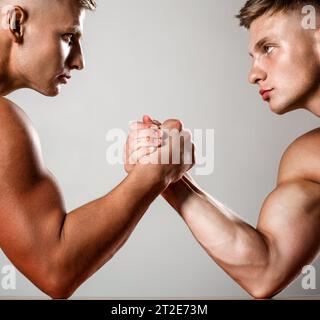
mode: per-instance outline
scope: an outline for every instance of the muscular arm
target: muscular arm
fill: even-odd
[[[147,166],[138,166],[110,193],[67,214],[65,210],[59,189],[52,176],[43,164],[38,139],[23,111],[2,98],[0,104],[0,138],[0,244],[1,248],[14,265],[39,288],[47,294],[54,298],[67,298],[75,291],[78,286],[109,260],[124,243],[150,204],[167,187],[153,167],[150,171]]]
[[[163,194],[166,199],[180,214],[192,232],[195,237],[213,259],[219,265],[250,294],[256,298],[269,298],[283,289],[300,273],[303,266],[307,265],[317,256],[320,246],[320,235],[319,231],[320,215],[320,185],[314,179],[317,172],[319,173],[319,151],[317,156],[315,150],[319,150],[319,132],[314,132],[297,140],[287,151],[283,157],[280,168],[277,186],[273,192],[267,197],[262,207],[257,227],[253,228],[236,214],[203,191],[187,176],[177,183],[169,187]]]

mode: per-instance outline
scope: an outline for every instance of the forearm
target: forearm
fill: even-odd
[[[66,283],[70,285],[72,291],[76,288],[110,259],[123,244],[127,239],[151,203],[166,187],[161,180],[151,174],[147,175],[145,170],[134,170],[126,179],[111,192],[105,196],[81,207],[68,214],[62,227],[61,236],[59,244],[58,265]]]
[[[244,221],[236,214],[208,195],[203,191],[186,176],[177,183],[169,186],[163,194],[164,198],[175,208],[188,226],[195,237],[213,259],[233,278],[242,286],[246,289],[249,290],[255,280],[260,278],[265,272],[269,262],[269,255],[268,248],[263,235]]]

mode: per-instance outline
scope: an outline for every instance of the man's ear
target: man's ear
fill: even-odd
[[[14,41],[18,43],[22,42],[24,33],[24,24],[27,18],[27,15],[25,10],[18,6],[13,6],[8,12],[8,22],[9,30],[12,36]]]

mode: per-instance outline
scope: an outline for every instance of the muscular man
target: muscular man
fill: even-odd
[[[41,290],[54,298],[67,298],[76,290],[78,286],[108,261],[125,242],[153,200],[171,183],[180,179],[193,164],[179,165],[137,165],[126,178],[110,193],[67,214],[65,210],[61,194],[53,176],[44,165],[38,137],[25,113],[12,102],[2,97],[19,88],[29,88],[48,96],[54,96],[58,94],[62,83],[66,83],[72,70],[82,70],[84,65],[81,47],[81,35],[85,13],[85,9],[95,9],[95,0],[0,0],[0,10],[2,14],[0,34],[0,215],[0,247],[15,266]],[[161,135],[157,127],[151,128],[154,145],[158,146]],[[165,127],[182,129],[179,121],[167,121]],[[167,145],[163,151],[170,156],[171,149]],[[143,131],[139,133],[143,137]]]
[[[164,198],[177,210],[199,242],[218,265],[252,296],[256,298],[269,298],[281,291],[299,274],[304,266],[311,263],[318,255],[320,244],[320,128],[305,134],[292,143],[284,153],[279,168],[276,187],[264,201],[256,228],[249,225],[238,215],[205,192],[187,175],[176,183],[169,186],[163,194]],[[250,30],[250,54],[252,58],[252,69],[249,76],[250,82],[259,86],[261,96],[269,105],[272,112],[281,115],[300,108],[306,109],[316,116],[320,117],[320,29],[304,29],[303,24],[302,6],[309,4],[314,5],[317,11],[317,22],[320,17],[320,1],[302,1],[249,0],[238,14],[240,24]],[[132,155],[145,146],[140,140],[139,144],[131,142],[129,152]],[[145,125],[152,122],[151,118],[144,117]]]

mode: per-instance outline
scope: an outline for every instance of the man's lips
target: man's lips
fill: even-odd
[[[263,90],[259,90],[261,91],[259,92],[263,99],[264,100],[266,101],[267,100],[270,98],[270,92],[274,89],[261,89]]]
[[[59,76],[58,77],[59,82],[66,84],[67,84],[70,79],[71,79],[71,75],[67,74],[63,74]]]

